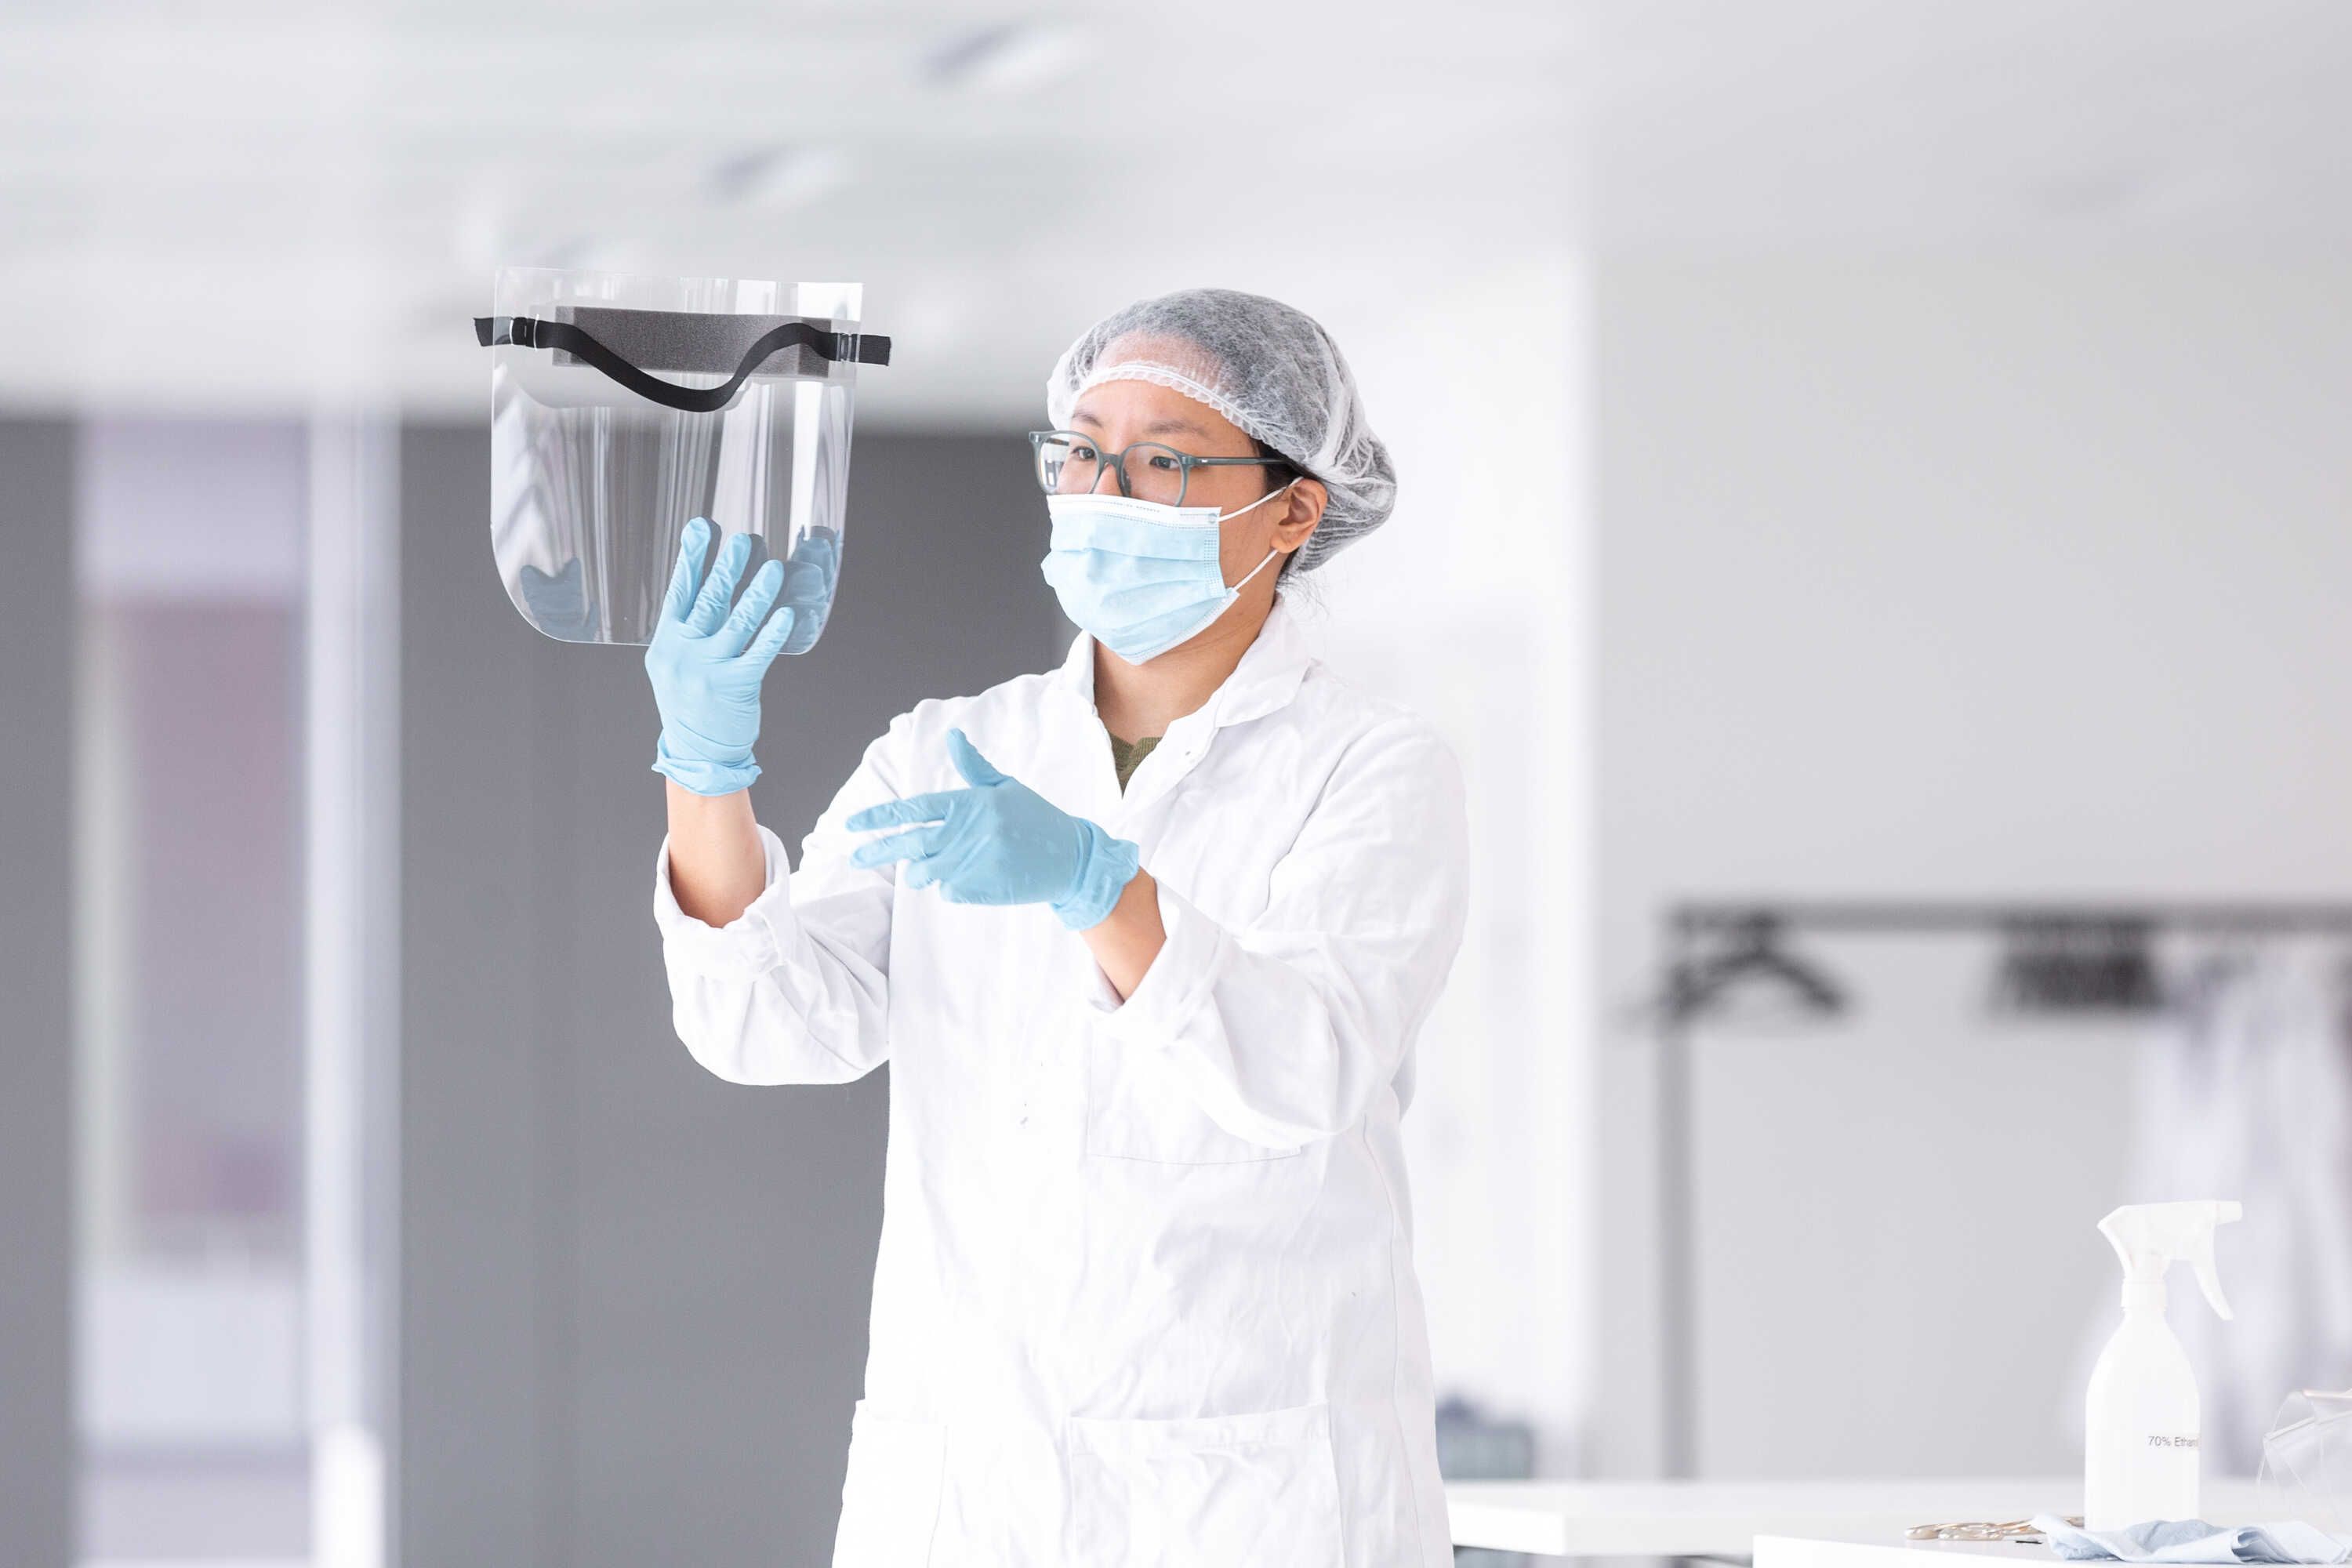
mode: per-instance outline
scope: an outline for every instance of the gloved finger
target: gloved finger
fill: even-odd
[[[940,879],[941,868],[939,861],[929,858],[919,858],[909,862],[900,877],[902,885],[914,889],[929,888]]]
[[[797,563],[806,562],[830,574],[838,559],[840,534],[832,529],[816,528],[804,534],[789,552],[789,559]]]
[[[750,534],[739,533],[728,537],[686,621],[686,629],[696,637],[712,636],[724,619],[752,547]]]
[[[960,774],[973,786],[985,786],[1006,782],[1006,776],[985,759],[961,729],[950,729],[948,740],[950,754]]]
[[[763,667],[773,660],[790,641],[797,617],[793,607],[787,605],[775,610],[741,657]]]
[[[940,824],[909,829],[869,841],[858,847],[851,857],[853,865],[862,868],[870,868],[898,861],[918,859],[929,854],[941,829]]]
[[[708,545],[709,523],[705,520],[698,518],[690,521],[682,531],[678,557],[664,600],[663,616],[675,622],[683,618],[693,602],[696,585]]]
[[[945,821],[954,802],[966,792],[944,791],[896,799],[864,809],[853,815],[845,825],[850,831],[860,832]]]
[[[716,657],[733,658],[743,651],[772,604],[782,582],[783,567],[772,558],[761,565],[724,625],[712,638],[711,651]]]

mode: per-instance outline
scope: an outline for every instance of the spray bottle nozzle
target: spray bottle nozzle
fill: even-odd
[[[2224,1321],[2233,1316],[2220,1287],[2213,1251],[2215,1227],[2242,1218],[2242,1205],[2234,1201],[2200,1201],[2127,1205],[2114,1209],[2098,1226],[2110,1242],[2126,1269],[2127,1305],[2136,1284],[2153,1288],[2156,1301],[2160,1305],[2162,1274],[2172,1261],[2189,1262],[2207,1301]]]

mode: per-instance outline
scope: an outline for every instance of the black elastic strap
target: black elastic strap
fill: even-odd
[[[478,343],[486,347],[509,344],[567,353],[646,400],[688,413],[712,413],[726,407],[739,389],[771,355],[788,348],[802,348],[826,361],[887,365],[891,341],[884,336],[832,331],[803,321],[787,322],[759,337],[745,352],[736,370],[724,383],[706,388],[685,387],[650,375],[578,327],[567,322],[519,316],[473,319]]]

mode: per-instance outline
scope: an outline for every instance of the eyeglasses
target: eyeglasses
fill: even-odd
[[[1291,471],[1293,466],[1278,458],[1203,457],[1184,453],[1157,442],[1138,442],[1118,452],[1104,452],[1093,438],[1073,431],[1031,431],[1036,478],[1046,494],[1081,494],[1095,491],[1106,465],[1117,475],[1121,493],[1129,498],[1170,505],[1181,505],[1188,489],[1190,475],[1194,468],[1248,466]]]

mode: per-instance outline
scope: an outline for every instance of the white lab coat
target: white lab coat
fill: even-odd
[[[1069,1565],[1073,1568],[1437,1568],[1451,1562],[1398,1119],[1410,1098],[1415,1038],[1458,949],[1466,903],[1466,819],[1457,763],[1428,725],[1351,690],[1313,661],[1280,600],[1254,646],[1204,708],[1173,724],[1121,795],[1092,695],[1092,641],[1081,635],[1061,669],[917,708],[893,721],[809,835],[797,872],[765,829],[769,888],[735,923],[717,931],[681,913],[658,861],[656,902],[679,1036],[704,1067],[742,1084],[842,1083],[890,1062],[890,1127],[865,1398],[856,1408],[835,1561],[838,1568]],[[960,786],[944,742],[958,725],[990,760],[1057,805],[1136,843],[1157,886],[1167,943],[1123,1005],[1084,946],[1045,907],[964,907],[850,864],[849,814],[890,797]]]

